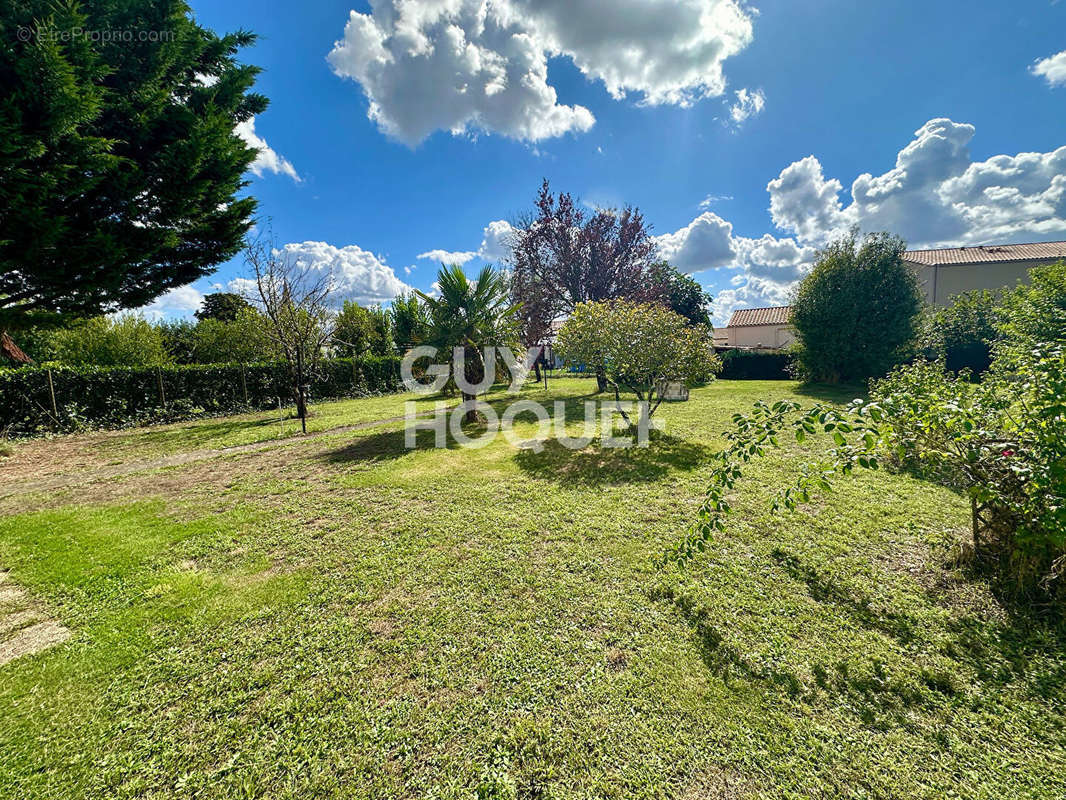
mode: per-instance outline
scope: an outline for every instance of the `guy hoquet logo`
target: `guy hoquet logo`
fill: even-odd
[[[419,417],[418,404],[412,401],[405,402],[405,447],[416,449],[419,431],[434,431],[434,448],[447,448],[449,439],[460,447],[479,448],[488,446],[501,434],[514,447],[541,452],[550,435],[563,447],[574,450],[585,449],[599,434],[600,446],[608,448],[648,447],[650,428],[661,428],[660,421],[651,422],[647,403],[584,401],[583,406],[581,435],[573,437],[567,429],[567,403],[561,400],[553,400],[550,411],[543,403],[526,398],[509,403],[500,414],[495,406],[481,400],[473,399],[451,406],[445,401],[437,402],[430,418]],[[511,376],[508,392],[513,395],[519,393],[539,353],[539,348],[530,348],[520,362],[508,347],[488,347],[479,352],[484,367],[480,381],[472,382],[467,379],[465,347],[454,347],[450,361],[441,361],[438,348],[422,345],[408,352],[401,363],[401,374],[405,388],[412,393],[430,395],[441,392],[451,380],[463,395],[476,397],[488,391],[495,382],[498,354]],[[484,419],[484,427],[472,436],[462,426],[469,411],[477,411]],[[629,433],[616,435],[615,420],[623,412],[630,415],[636,414],[637,423]],[[519,418],[536,421],[536,432],[532,437],[519,435],[514,428]],[[415,376],[415,365],[427,361],[420,378]]]

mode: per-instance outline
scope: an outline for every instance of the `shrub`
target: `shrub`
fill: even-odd
[[[820,255],[813,269],[801,282],[793,303],[791,322],[797,333],[797,361],[808,380],[834,383],[860,381],[882,376],[895,366],[907,360],[916,338],[923,302],[915,273],[903,263],[904,242],[897,237],[884,233],[868,235],[859,245],[855,232],[829,245]]]
[[[921,339],[922,349],[926,357],[936,360],[943,360],[947,369],[956,373],[966,369],[976,376],[986,371],[991,364],[993,343],[997,337],[995,322],[996,295],[988,290],[968,292],[955,296],[951,306],[930,312],[925,315]]]
[[[54,361],[70,366],[99,366],[103,367],[122,366],[158,366],[172,362],[161,329],[136,314],[129,313],[114,317],[100,316],[75,323],[69,327],[42,332],[39,339],[31,345],[33,357],[39,362]]]
[[[243,308],[236,311],[234,319],[228,320],[208,316],[201,319],[192,330],[192,346],[193,364],[253,363],[278,360],[282,357],[279,348],[268,332],[270,322],[264,315],[252,308]]]
[[[0,371],[0,429],[16,435],[27,435],[43,430],[69,431],[83,426],[114,427],[269,408],[293,401],[291,376],[286,362],[247,365],[173,366],[158,368],[28,368]],[[363,359],[338,359],[322,362],[313,376],[309,394],[317,400],[399,390],[401,384],[398,357],[370,357]],[[52,407],[49,372],[56,397],[56,414]]]

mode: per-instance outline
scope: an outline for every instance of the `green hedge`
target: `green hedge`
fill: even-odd
[[[793,360],[790,353],[778,351],[765,351],[726,349],[719,352],[723,362],[723,369],[718,378],[737,380],[788,380],[792,377],[787,369]]]
[[[67,431],[82,427],[118,427],[270,408],[294,402],[288,365],[281,362],[249,365],[197,365],[156,368],[110,368],[28,367],[0,371],[0,430],[16,437],[42,431]],[[309,389],[312,400],[345,397],[395,391],[401,388],[399,357],[370,357],[324,361],[317,367]],[[55,396],[55,411],[49,384],[50,372]]]

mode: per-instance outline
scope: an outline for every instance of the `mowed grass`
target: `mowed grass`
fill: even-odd
[[[659,571],[652,562],[691,522],[705,483],[707,456],[719,448],[731,415],[757,401],[798,396],[795,383],[720,382],[693,392],[691,402],[660,407],[667,429],[647,450],[517,450],[502,439],[482,449],[431,449],[432,434],[419,434],[420,449],[406,450],[401,423],[280,443],[269,450],[114,480],[0,518],[0,565],[75,633],[67,643],[0,667],[0,795],[7,797],[433,797],[437,798],[1066,797],[1065,660],[1062,627],[1000,604],[986,585],[953,565],[952,554],[969,521],[966,501],[942,488],[885,471],[857,476],[793,514],[773,516],[769,501],[811,453],[793,446],[755,466],[736,494],[730,530],[687,569]],[[126,453],[193,449],[243,436],[242,421],[215,420],[213,434],[130,431]],[[590,381],[554,380],[549,391],[528,386],[524,398],[566,401],[572,433]],[[381,398],[317,406],[318,419],[350,424]],[[815,399],[845,401],[848,395],[826,390]]]

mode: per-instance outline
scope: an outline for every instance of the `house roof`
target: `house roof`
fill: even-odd
[[[735,310],[729,322],[728,327],[768,325],[780,325],[788,323],[791,310],[791,306],[783,306],[779,307],[771,307]]]
[[[1021,244],[991,245],[908,251],[904,254],[905,261],[931,266],[942,265],[1005,262],[1013,261],[1054,260],[1066,258],[1066,241]]]

